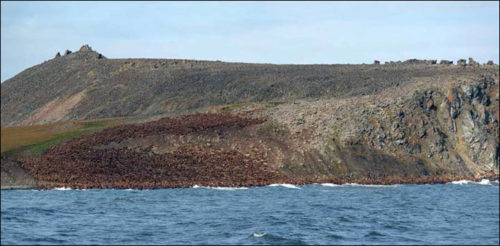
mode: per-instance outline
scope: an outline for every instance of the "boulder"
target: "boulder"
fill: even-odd
[[[494,62],[491,60],[490,59],[487,63],[487,65],[494,65]]]
[[[479,66],[479,62],[478,64],[473,58],[470,57],[468,58],[469,62],[469,66]]]
[[[55,58],[60,57],[61,56],[60,52],[57,52],[56,56],[55,54]]]
[[[377,65],[381,64],[380,63],[380,61],[376,60],[374,60],[374,64]]]
[[[447,60],[441,60],[439,64],[448,65],[454,64],[453,63],[453,61]]]
[[[405,61],[402,63],[407,64],[424,64],[429,65],[436,64],[437,62],[437,60],[427,60],[423,59],[425,60],[417,59],[409,59]]]
[[[70,50],[66,50],[64,53],[64,55],[68,55],[72,53]]]
[[[82,46],[79,51],[82,52],[92,51],[92,48],[87,44],[86,44]]]
[[[467,62],[465,59],[460,59],[457,61],[457,65],[465,66]]]

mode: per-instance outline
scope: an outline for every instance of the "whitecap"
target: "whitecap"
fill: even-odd
[[[247,187],[205,187],[207,188],[219,190],[245,190],[249,188]]]
[[[57,187],[52,190],[72,190],[72,188],[68,187]]]
[[[465,180],[453,181],[447,184],[453,184],[464,185],[469,184],[486,185],[498,185],[498,180],[491,181],[488,179],[482,179],[481,181],[477,182],[476,182],[469,180]]]
[[[247,187],[215,187],[203,186],[195,185],[191,188],[203,188],[207,189],[224,190],[245,190],[249,188]]]
[[[364,187],[381,188],[387,188],[400,186],[398,184],[386,185],[369,184],[365,184],[351,183],[347,183],[342,186],[349,186]]]
[[[300,189],[300,188],[292,184],[270,184],[272,185],[268,185],[274,187],[279,186],[287,188]]]
[[[253,233],[253,237],[259,238],[264,236],[267,234],[265,233]]]
[[[341,185],[330,183],[323,183],[320,185],[328,187],[336,187],[341,186]]]
[[[474,181],[466,180],[460,180],[458,181],[453,181],[449,183],[454,184],[463,185],[468,184]]]

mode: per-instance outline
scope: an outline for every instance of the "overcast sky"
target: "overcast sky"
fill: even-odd
[[[69,49],[75,51],[85,43],[109,58],[173,58],[287,64],[371,63],[376,59],[381,61],[415,59],[456,59],[472,57],[481,63],[493,59],[498,65],[499,49],[499,1],[491,2],[188,2],[1,2],[1,82],[27,68],[53,58],[56,53]]]

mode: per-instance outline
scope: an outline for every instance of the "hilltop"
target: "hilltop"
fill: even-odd
[[[186,187],[194,184],[235,186],[267,184],[271,182],[288,182],[292,183],[357,181],[362,183],[435,182],[467,178],[498,177],[499,135],[499,66],[491,63],[479,64],[472,59],[456,62],[412,59],[408,61],[354,65],[279,65],[169,59],[110,59],[84,45],[79,51],[65,53],[31,68],[2,83],[1,101],[2,147],[2,188],[7,177],[11,185],[21,178],[31,185],[47,187],[56,185],[86,187]],[[44,140],[13,144],[4,152],[4,139],[11,139],[8,134],[50,123],[42,132],[57,132],[70,121],[95,120],[114,117],[113,124],[104,123],[88,130],[71,130],[53,140],[44,134]],[[28,150],[36,149],[36,155],[25,155]],[[40,131],[34,131],[27,136],[40,136]],[[43,148],[36,144],[44,142]]]
[[[299,99],[342,98],[374,94],[387,88],[401,86],[427,78],[464,77],[496,72],[496,67],[490,66],[473,69],[452,65],[433,65],[429,62],[414,60],[383,65],[286,65],[231,63],[208,61],[161,59],[108,59],[88,46],[84,46],[77,52],[66,51],[64,56],[58,56],[39,65],[30,68],[2,83],[1,126],[30,125],[63,121],[137,115],[146,116],[165,114],[185,114],[216,105],[272,101],[291,101]]]

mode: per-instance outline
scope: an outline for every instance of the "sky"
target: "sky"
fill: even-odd
[[[240,62],[288,64],[353,64],[403,60],[414,58],[421,59],[443,59],[456,60],[471,57],[482,63],[492,60],[498,64],[499,54],[499,2],[290,2],[5,2],[1,1],[1,81],[11,78],[23,70],[53,58],[57,52],[63,52],[67,49],[74,51],[87,44],[108,58],[163,58],[213,60]]]

